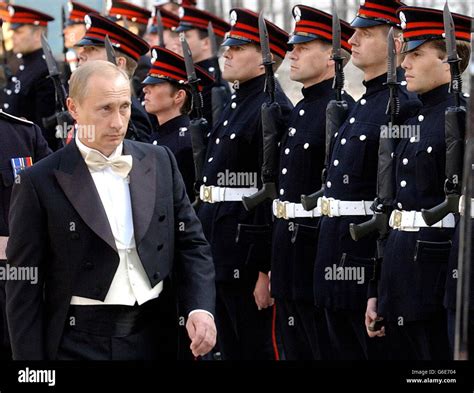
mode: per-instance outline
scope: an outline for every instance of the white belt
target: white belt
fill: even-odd
[[[303,208],[302,204],[297,203],[293,203],[276,199],[277,200],[273,200],[272,209],[275,217],[283,219],[302,218],[306,217],[312,218],[321,216],[321,212],[317,207],[309,211],[307,211]]]
[[[6,260],[6,249],[7,243],[9,238],[8,237],[0,236],[0,260]]]
[[[318,200],[317,208],[321,211],[321,214],[327,216],[331,217],[344,216],[358,216],[373,215],[373,211],[369,208],[373,205],[373,201],[343,201],[332,198],[321,197]]]
[[[449,214],[441,220],[431,226],[428,225],[424,220],[421,212],[415,211],[406,211],[394,210],[390,216],[389,225],[394,229],[411,232],[415,232],[420,230],[420,228],[454,228],[455,224],[455,216],[451,213]]]
[[[464,202],[465,196],[463,195],[461,195],[459,201],[459,211],[460,215],[464,215]],[[474,218],[474,198],[471,198],[471,218]]]
[[[200,190],[200,199],[204,202],[209,203],[224,202],[239,201],[241,202],[243,197],[250,196],[254,194],[259,190],[256,188],[233,188],[229,187],[209,186],[201,185]]]

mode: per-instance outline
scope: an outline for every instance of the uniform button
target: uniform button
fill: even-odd
[[[206,134],[206,137],[209,138],[211,134],[211,132],[210,132]]]
[[[154,140],[153,143],[153,145],[157,145],[158,144],[157,140]]]
[[[26,68],[25,67],[23,64],[19,66],[19,70],[22,71]]]
[[[213,157],[210,157],[208,160],[209,163],[213,161]]]
[[[467,93],[463,93],[463,95],[465,98],[469,98],[470,96],[471,95]]]
[[[413,135],[410,139],[410,143],[414,143],[416,141],[416,137],[414,136]]]
[[[218,138],[216,138],[215,143],[218,144],[220,143],[220,139]]]
[[[408,164],[408,160],[409,159],[405,158],[402,160],[403,164],[403,165],[407,165]]]
[[[302,108],[299,112],[299,115],[302,116],[305,114],[305,110],[303,109]]]
[[[215,71],[215,68],[213,67],[209,67],[208,70],[211,74],[212,73]]]
[[[400,209],[402,209],[402,205],[399,201],[397,204],[397,207]]]
[[[237,105],[234,101],[231,105],[231,108],[234,109],[235,109]]]
[[[8,109],[9,108],[9,104],[8,103],[4,103],[4,105],[3,105],[5,109]]]
[[[180,126],[179,131],[184,132],[188,130],[188,128],[186,127],[181,127]]]
[[[286,148],[284,152],[285,152],[286,156],[287,155],[290,153],[290,149],[288,148]]]
[[[394,153],[392,151],[391,156],[392,160],[394,157]]]
[[[352,124],[355,122],[355,118],[353,116],[351,119],[350,117],[349,123]]]
[[[11,95],[12,94],[12,90],[8,89],[7,88],[6,93],[7,95]]]
[[[418,117],[418,121],[422,122],[424,120],[424,116],[423,115],[419,115]]]
[[[427,152],[430,153],[431,153],[433,149],[432,148],[430,145],[427,149]]]
[[[227,126],[228,124],[228,120],[226,120],[223,122],[223,126]]]
[[[283,195],[284,193],[284,189],[280,189],[280,195]]]
[[[334,135],[335,139],[338,135],[338,132],[337,131]]]
[[[333,164],[334,166],[338,166],[339,162],[337,159],[335,160],[334,160]]]
[[[327,188],[331,188],[332,184],[330,181],[326,181],[328,182],[326,184]]]
[[[406,187],[407,183],[405,180],[402,180],[400,183],[400,186],[403,187],[401,188]]]
[[[359,137],[360,141],[365,141],[367,137],[365,136],[367,135],[362,135]]]
[[[346,143],[346,139],[344,138],[342,139],[341,140],[341,145],[345,145]]]
[[[161,276],[160,272],[155,272],[153,276],[154,279],[156,280],[160,279]]]
[[[16,57],[19,59],[20,59],[24,56],[23,55],[22,53],[18,53],[17,55],[16,53]]]
[[[406,81],[402,81],[401,84],[402,86],[406,86],[407,84],[407,82]]]
[[[204,183],[208,182],[207,181],[207,176],[204,176],[203,179]]]
[[[282,174],[285,175],[287,172],[287,168],[283,168],[282,170]]]
[[[236,94],[233,94],[231,97],[231,99],[235,99],[236,98]]]
[[[305,150],[309,148],[309,143],[305,143],[303,147]]]
[[[11,78],[12,82],[17,82],[18,78],[14,76],[14,77]]]
[[[367,101],[365,100],[367,99],[361,99],[360,102],[361,105],[365,105]]]
[[[230,139],[233,140],[236,136],[235,132],[234,134],[233,132],[230,136]]]

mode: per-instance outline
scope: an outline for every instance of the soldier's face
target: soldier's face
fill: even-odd
[[[175,46],[181,46],[179,39],[179,33],[172,31],[166,28],[163,32],[163,36],[165,48],[169,50],[175,51]],[[158,34],[155,33],[151,34],[147,33],[144,38],[150,46],[158,46],[159,44]]]
[[[85,98],[80,102],[68,98],[68,107],[69,111],[78,124],[78,138],[87,146],[98,150],[105,155],[109,156],[123,140],[126,133],[131,113],[131,93],[129,80],[121,75],[117,75],[107,78],[100,76],[92,76],[87,83]]]
[[[191,51],[193,60],[195,63],[206,59],[210,57],[210,43],[208,38],[201,39],[199,31],[196,29],[190,29],[192,30],[185,31],[184,35]],[[178,39],[174,42],[174,46],[170,49],[177,53],[181,56],[183,56],[182,45],[178,34]]]
[[[156,115],[162,115],[167,113],[174,118],[180,114],[180,108],[184,102],[178,100],[179,91],[177,92],[173,89],[170,83],[165,82],[153,85],[146,85],[143,89],[145,96],[145,108],[147,112]]]
[[[265,69],[262,65],[262,55],[255,45],[246,44],[239,46],[231,46],[226,49],[223,56],[225,58],[223,74],[222,75],[225,80],[231,82],[237,82],[242,83],[263,74]]]
[[[23,25],[13,31],[12,39],[13,43],[13,52],[26,54],[31,52],[41,47],[40,41],[41,33],[40,29],[35,30],[32,26],[28,25]]]
[[[411,92],[415,92],[419,94],[425,93],[437,87],[450,82],[450,71],[449,64],[443,62],[446,60],[436,48],[432,47],[430,43],[425,43],[414,50],[410,52],[406,53],[402,66],[405,71],[405,76],[407,84],[407,89]]]
[[[387,45],[387,39],[388,27],[384,25],[365,28],[356,28],[354,33],[349,42],[352,46],[352,61],[355,66],[365,72],[371,69],[381,69],[386,71]]]
[[[107,56],[106,51],[104,47],[88,46],[84,46],[77,49],[79,61],[79,65],[83,64],[88,61],[99,60],[107,60]]]
[[[291,61],[290,70],[290,79],[303,83],[304,87],[307,87],[324,80],[327,79],[333,75],[334,66],[331,57],[332,50],[330,45],[322,43],[320,40],[314,40],[309,42],[293,45],[293,50],[290,52],[289,57]]]
[[[70,48],[74,47],[75,44],[80,41],[81,38],[85,35],[86,29],[84,24],[74,24],[72,25],[67,26],[64,28],[65,44],[66,48]]]

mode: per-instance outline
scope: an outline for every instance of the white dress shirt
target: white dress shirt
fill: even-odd
[[[128,179],[124,179],[114,173],[109,166],[100,171],[90,171],[92,177],[108,219],[111,230],[113,234],[120,261],[111,285],[104,301],[74,296],[70,299],[72,305],[127,305],[132,306],[136,302],[140,305],[150,300],[158,297],[163,288],[162,281],[152,288],[146,273],[140,260],[135,243],[131,199]],[[77,137],[76,144],[84,158],[92,149],[84,145]],[[112,158],[122,155],[123,143],[107,158]]]

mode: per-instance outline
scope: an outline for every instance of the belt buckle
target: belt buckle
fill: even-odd
[[[288,202],[284,202],[278,201],[277,204],[276,210],[277,214],[277,218],[280,218],[287,219],[286,204]]]
[[[213,202],[212,197],[212,186],[203,186],[203,202],[210,203],[212,203]]]
[[[330,214],[330,199],[322,198],[321,201],[321,214],[327,216],[331,215]]]
[[[401,227],[402,219],[402,212],[397,210],[394,210],[394,221],[393,219],[394,228],[399,228]]]

